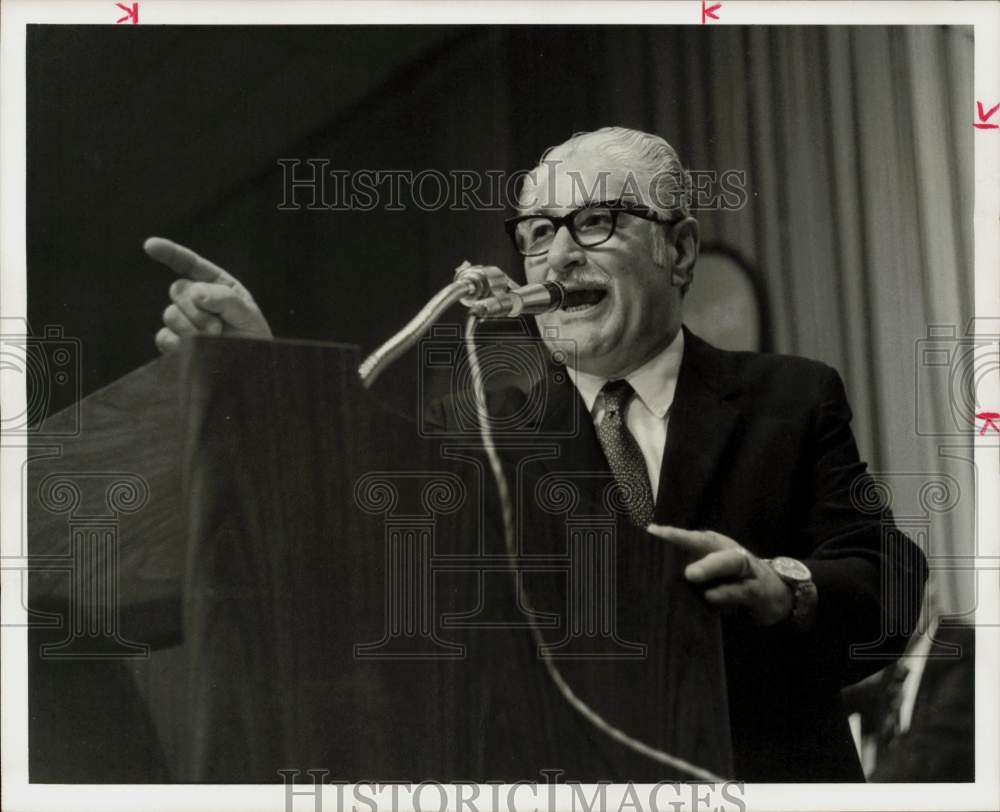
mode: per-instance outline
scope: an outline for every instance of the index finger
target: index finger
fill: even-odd
[[[226,271],[189,249],[168,239],[157,237],[148,237],[143,245],[144,251],[153,259],[167,266],[180,276],[203,282],[229,282],[232,278]]]
[[[695,531],[672,527],[649,524],[646,529],[650,534],[676,545],[690,552],[703,556],[715,551],[724,549],[727,547],[716,534],[709,531]]]

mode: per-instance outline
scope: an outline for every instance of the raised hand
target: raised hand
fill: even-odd
[[[272,338],[269,325],[248,290],[235,278],[223,269],[189,249],[165,238],[151,237],[144,242],[144,251],[153,259],[167,266],[180,276],[169,288],[171,303],[163,312],[163,326],[155,336],[155,344],[162,353],[174,350],[182,337],[197,334],[257,338]]]

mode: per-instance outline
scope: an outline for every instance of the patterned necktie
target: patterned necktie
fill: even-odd
[[[616,480],[623,490],[624,501],[633,522],[638,526],[644,528],[652,521],[654,501],[646,467],[641,451],[636,440],[625,425],[624,412],[627,402],[635,392],[626,380],[609,381],[602,389],[600,394],[603,399],[605,414],[597,430],[597,435]]]

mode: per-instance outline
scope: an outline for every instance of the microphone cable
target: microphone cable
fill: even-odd
[[[726,780],[705,769],[635,739],[603,718],[574,693],[546,649],[545,640],[534,618],[527,596],[522,593],[521,610],[527,620],[532,637],[547,673],[566,702],[579,714],[602,733],[631,750],[656,762],[692,776],[697,779],[714,783],[722,783]],[[509,570],[513,578],[515,591],[519,591],[515,544],[514,511],[508,484],[489,424],[485,391],[475,343],[475,329],[479,318],[471,314],[466,321],[464,341],[469,361],[481,439],[488,458],[500,501],[504,540]]]

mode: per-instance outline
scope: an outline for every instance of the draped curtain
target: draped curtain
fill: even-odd
[[[965,399],[925,362],[922,340],[933,334],[961,337],[973,313],[972,220],[972,33],[968,28],[762,28],[718,29],[684,56],[698,65],[688,73],[690,97],[700,100],[691,115],[682,115],[680,79],[662,52],[654,56],[655,128],[664,133],[679,129],[686,160],[692,167],[748,168],[749,205],[739,212],[703,212],[699,218],[706,238],[734,246],[760,269],[767,283],[776,350],[824,360],[841,371],[855,414],[854,429],[862,452],[891,492],[898,521],[932,555],[932,581],[943,609],[960,613],[974,607],[973,578],[954,569],[948,558],[975,554],[974,479],[970,438],[973,421]],[[929,429],[952,437],[928,436]]]

